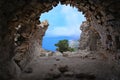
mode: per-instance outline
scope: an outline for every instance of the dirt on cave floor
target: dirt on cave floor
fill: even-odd
[[[99,59],[92,57],[94,58],[87,58],[89,57],[83,58],[82,58],[79,56],[68,57],[60,56],[51,56],[49,57],[40,57],[36,59],[33,60],[25,69],[20,75],[20,80],[120,80],[120,64],[116,63],[115,62],[114,60],[110,59],[106,59],[100,58]]]

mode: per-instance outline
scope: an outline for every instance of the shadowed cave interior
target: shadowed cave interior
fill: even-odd
[[[119,61],[120,59],[120,20],[119,15],[120,17],[119,5],[120,1],[118,0],[83,0],[9,0],[2,0],[4,1],[0,1],[0,79],[3,80],[86,80],[119,80],[120,70],[119,71],[120,65]],[[39,20],[39,16],[45,12],[49,11],[54,7],[58,5],[58,3],[65,4],[70,4],[71,6],[75,6],[80,11],[82,11],[85,16],[87,21],[82,24],[80,30],[81,28],[82,32],[80,42],[80,48],[78,53],[79,57],[73,56],[67,54],[67,57],[66,55],[57,57],[55,56],[47,57],[49,58],[43,57],[39,58],[39,56],[43,53],[47,53],[41,48],[42,40],[42,39],[49,25],[50,24],[46,21],[40,22]],[[41,62],[36,62],[39,61]]]

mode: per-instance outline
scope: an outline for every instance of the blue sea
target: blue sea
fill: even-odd
[[[56,51],[56,46],[54,46],[55,44],[59,42],[59,40],[65,40],[63,39],[72,40],[78,40],[80,38],[70,37],[62,36],[60,37],[43,37],[42,46],[43,49],[52,51]]]

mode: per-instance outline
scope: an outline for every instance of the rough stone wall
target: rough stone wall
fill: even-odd
[[[107,44],[106,43],[106,42],[108,39],[107,35],[108,36],[109,34],[112,38],[112,42],[111,40],[112,44],[112,50],[117,51],[120,47],[118,49],[117,45],[118,47],[120,44],[118,43],[120,40],[117,40],[117,42],[115,36],[116,38],[116,36],[120,38],[120,29],[118,28],[120,25],[120,21],[119,23],[120,19],[116,17],[119,16],[120,16],[120,12],[116,10],[120,9],[120,7],[117,6],[119,2],[120,1],[108,1],[110,2],[105,1],[101,2],[99,1],[96,3],[100,6],[101,5],[104,7],[99,8],[96,6],[97,7],[93,6],[95,7],[93,8],[97,10],[94,10],[94,14],[91,15],[90,22],[91,26],[95,26],[93,27],[97,30],[101,37],[101,41],[103,46],[104,46],[105,49]],[[87,16],[89,16],[88,14]]]
[[[108,33],[112,38],[112,49],[116,51],[119,49],[120,49],[120,28],[119,30],[120,22],[120,17],[119,19],[120,13],[120,7],[119,5],[120,1],[118,0],[0,0],[0,78],[3,80],[10,80],[12,77],[11,73],[10,75],[11,69],[10,65],[12,64],[11,61],[13,57],[16,53],[15,51],[16,47],[14,43],[15,35],[13,34],[17,32],[18,31],[14,28],[16,27],[20,24],[25,27],[26,32],[29,34],[29,30],[33,32],[34,30],[34,26],[36,22],[36,18],[38,21],[38,17],[39,17],[41,13],[47,12],[50,10],[59,3],[59,1],[63,4],[69,4],[78,8],[80,12],[81,10],[85,16],[90,23],[95,29],[99,34],[101,38],[101,40],[103,47],[106,47],[106,40],[108,40],[107,35],[108,37]],[[31,40],[29,44],[32,48],[33,47],[33,43],[37,42],[37,40],[34,41],[33,37],[31,37]],[[29,48],[27,53],[31,53],[28,55],[32,55],[30,50]],[[26,45],[28,43],[26,42],[25,42]],[[27,58],[26,61],[29,61]],[[29,23],[33,22],[32,23],[32,24]],[[23,44],[25,44],[24,43],[20,43]],[[27,41],[29,40],[28,38]],[[24,30],[23,31],[24,33]]]
[[[96,51],[100,48],[101,44],[100,37],[98,33],[94,28],[95,27],[92,27],[88,21],[84,21],[80,27],[80,28],[82,32],[80,36],[80,50],[85,50],[85,49],[89,51]]]
[[[46,29],[47,29],[49,24],[48,23],[47,21],[43,21],[45,22],[41,22],[41,24],[35,23],[37,22],[32,22],[28,24],[22,24],[20,28],[19,26],[21,25],[18,25],[16,35],[15,33],[15,37],[14,39],[15,43],[14,43],[16,47],[15,50],[16,55],[13,57],[13,58],[16,63],[21,69],[22,70],[32,59],[38,55],[39,55],[42,43],[42,39],[45,33]]]

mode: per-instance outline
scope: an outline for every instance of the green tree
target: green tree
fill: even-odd
[[[61,52],[70,51],[74,51],[74,49],[69,47],[68,40],[64,40],[66,39],[62,40],[61,40],[56,44],[54,45],[58,47],[59,48],[55,49]]]

